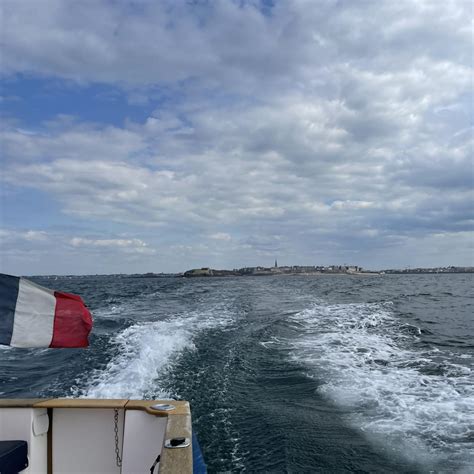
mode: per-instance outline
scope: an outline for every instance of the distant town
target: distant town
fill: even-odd
[[[304,266],[278,266],[276,259],[273,267],[264,267],[260,266],[254,267],[246,267],[238,269],[228,270],[219,270],[208,268],[191,269],[183,273],[183,277],[214,277],[237,276],[257,276],[280,275],[309,275],[332,274],[363,275],[402,274],[427,273],[474,273],[474,267],[456,267],[452,266],[448,267],[426,268],[391,269],[378,271],[367,270],[355,265]]]
[[[330,266],[278,266],[276,259],[273,267],[265,267],[261,266],[251,267],[244,267],[239,269],[227,270],[218,270],[210,268],[206,268],[194,269],[184,272],[183,276],[186,277],[212,276],[216,277],[229,276],[257,276],[280,275],[286,275],[295,274],[306,275],[327,273],[340,274],[338,273],[353,274],[363,273],[363,269],[358,266],[338,266],[334,265]]]
[[[188,278],[197,277],[230,277],[253,276],[301,275],[376,275],[399,274],[441,274],[464,273],[474,273],[474,267],[449,266],[445,267],[393,269],[380,270],[376,271],[368,270],[356,265],[303,266],[298,265],[290,266],[279,266],[276,260],[274,266],[270,267],[257,266],[255,267],[246,267],[230,270],[219,270],[206,267],[194,269],[179,273],[158,273],[150,272],[142,274],[123,274],[95,275],[96,276],[105,276],[121,278],[175,278],[184,277]],[[43,278],[52,278],[57,279],[61,275],[42,275]],[[76,277],[82,277],[86,278],[93,275],[82,275]],[[65,277],[74,277],[74,275],[62,275]]]

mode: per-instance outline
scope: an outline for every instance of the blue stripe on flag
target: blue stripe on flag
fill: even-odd
[[[18,295],[20,278],[4,274],[0,274],[0,344],[6,345],[10,345],[13,329],[16,304]]]

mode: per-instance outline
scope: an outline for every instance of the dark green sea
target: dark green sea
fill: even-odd
[[[105,276],[34,278],[40,285],[81,295],[92,311],[95,323],[89,350],[38,350],[0,349],[0,398],[25,397],[179,398],[191,401],[193,422],[210,472],[270,472],[274,473],[351,472],[451,472],[474,473],[474,302],[472,274],[434,274],[426,275],[344,276],[293,276],[221,278],[138,278]]]

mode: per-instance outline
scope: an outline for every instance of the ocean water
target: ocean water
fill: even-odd
[[[474,473],[474,298],[472,274],[430,275],[340,276],[296,276],[193,279],[175,278],[62,277],[34,279],[43,286],[81,294],[94,314],[95,325],[89,350],[24,350],[0,347],[0,397],[82,397],[179,398],[191,401],[193,422],[210,472],[405,472]]]

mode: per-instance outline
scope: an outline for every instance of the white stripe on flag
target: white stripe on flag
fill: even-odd
[[[39,286],[27,280],[20,278],[18,295],[15,313],[12,337],[10,345],[16,347],[49,347],[52,340],[56,301],[53,291],[47,289]]]

